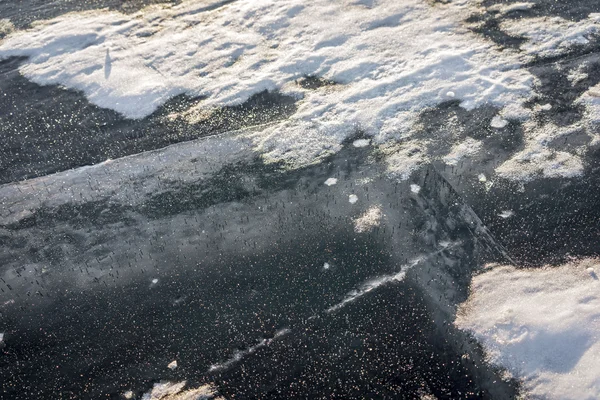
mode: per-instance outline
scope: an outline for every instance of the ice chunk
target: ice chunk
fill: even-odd
[[[421,187],[419,185],[415,184],[411,184],[410,187],[412,193],[417,194],[421,191]]]
[[[349,201],[351,204],[355,204],[358,200],[358,196],[353,194],[349,195]]]
[[[370,145],[370,140],[366,139],[358,139],[353,142],[353,146],[359,148],[366,147]]]
[[[511,210],[505,210],[498,214],[498,216],[504,219],[510,218],[510,217],[514,215],[514,212]]]
[[[154,286],[155,285],[157,284],[159,280],[155,278],[154,279],[153,278],[151,282]]]
[[[329,178],[323,183],[328,186],[332,186],[336,184],[337,184],[338,180],[339,179],[333,178]]]
[[[492,118],[491,123],[490,125],[494,128],[499,129],[501,129],[507,126],[508,125],[508,121],[502,118],[501,116],[497,115],[496,116]]]
[[[170,369],[173,370],[177,368],[178,366],[177,361],[175,360],[171,362],[166,366]]]
[[[329,263],[325,262],[323,266],[323,269],[327,270],[331,268],[329,267],[331,267]]]

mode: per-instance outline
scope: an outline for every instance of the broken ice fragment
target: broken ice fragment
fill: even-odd
[[[350,195],[349,196],[349,201],[351,204],[355,204],[358,200],[358,197],[356,195],[352,194]]]
[[[485,175],[483,174],[479,174],[478,177],[479,182],[483,182],[481,183],[487,182],[487,179]]]
[[[330,264],[326,262],[325,262],[323,266],[323,269],[327,270],[330,269]]]
[[[328,178],[324,183],[325,185],[330,186],[334,185],[336,184],[338,180],[335,178]]]
[[[420,192],[421,188],[419,185],[415,184],[411,184],[410,186],[412,194],[413,193],[418,194]]]
[[[167,365],[168,368],[172,370],[176,369],[178,365],[176,360],[173,361]]]
[[[158,279],[154,278],[156,279],[152,279],[152,281],[151,281],[153,285],[157,284],[158,283]]]

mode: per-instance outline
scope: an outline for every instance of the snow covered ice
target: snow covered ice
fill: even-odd
[[[519,66],[519,59],[502,56],[494,47],[472,34],[463,31],[459,23],[469,12],[468,7],[460,2],[432,7],[421,1],[383,1],[370,6],[359,3],[333,3],[323,0],[308,3],[298,0],[279,1],[235,1],[207,11],[205,4],[187,1],[175,6],[156,6],[129,16],[106,10],[67,14],[10,36],[0,45],[0,59],[15,56],[29,57],[20,70],[26,77],[40,84],[57,84],[83,91],[91,102],[117,111],[130,118],[144,118],[175,95],[206,96],[201,106],[209,111],[213,107],[240,103],[262,90],[279,90],[302,99],[293,118],[265,129],[253,138],[255,147],[273,161],[280,160],[296,165],[305,165],[339,150],[342,141],[359,128],[380,143],[408,134],[417,114],[424,106],[433,106],[447,99],[449,91],[469,109],[485,104],[503,105],[524,103],[531,95],[531,76]],[[334,89],[307,91],[294,84],[299,77],[319,75],[338,84]]]

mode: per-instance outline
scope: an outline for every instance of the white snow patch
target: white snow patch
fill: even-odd
[[[360,148],[369,146],[371,141],[368,139],[358,139],[353,142],[353,146],[357,148]]]
[[[381,0],[368,7],[355,3],[318,0],[307,2],[300,0],[241,0],[211,9],[207,5],[218,4],[218,0],[204,2],[186,1],[174,6],[160,5],[129,15],[107,10],[100,10],[72,13],[38,23],[31,29],[10,34],[0,45],[0,59],[15,56],[30,57],[19,69],[24,76],[39,84],[57,84],[82,91],[93,104],[115,110],[130,118],[144,118],[175,95],[206,96],[201,105],[207,110],[225,105],[239,104],[260,91],[277,89],[301,99],[296,114],[287,120],[264,128],[260,134],[250,136],[256,150],[262,152],[267,161],[283,161],[292,166],[310,164],[340,150],[342,141],[360,130],[375,138],[378,144],[409,134],[419,110],[447,100],[451,91],[467,110],[485,104],[501,106],[522,102],[531,96],[532,75],[521,67],[516,54],[497,50],[493,44],[464,29],[461,24],[471,11],[466,1],[432,7],[422,0]],[[307,75],[319,76],[341,83],[333,90],[306,91],[295,84],[298,78]],[[408,173],[420,161],[409,154],[408,161],[399,160],[405,155],[398,152],[391,164],[400,165],[399,174]]]
[[[151,282],[154,286],[155,285],[157,284],[159,280],[155,278],[154,279],[153,278]]]
[[[323,269],[326,270],[330,269],[330,267],[331,267],[329,263],[325,262],[323,266]]]
[[[122,396],[126,399],[131,399],[135,396],[134,395],[133,391],[129,390],[125,392],[124,392]]]
[[[572,400],[600,398],[600,363],[600,318],[598,312],[600,308],[600,283],[595,273],[588,271],[600,265],[597,259],[585,259],[561,266],[536,269],[520,269],[510,266],[495,266],[490,270],[473,278],[470,298],[460,307],[455,323],[459,328],[470,331],[485,348],[489,362],[507,369],[515,377],[522,380],[529,395],[534,398]]]
[[[323,183],[328,186],[332,186],[336,184],[337,184],[338,180],[339,179],[333,178],[329,178]]]
[[[176,360],[175,360],[171,362],[167,365],[168,368],[173,370],[177,368],[178,366],[178,364]]]
[[[453,146],[449,154],[443,157],[444,162],[449,165],[456,165],[462,160],[467,157],[471,156],[479,152],[482,146],[482,142],[469,137],[464,140],[464,141]]]
[[[478,177],[478,181],[483,183],[487,182],[487,176],[486,178],[485,174],[479,174]]]
[[[499,129],[501,129],[507,126],[508,125],[508,121],[502,118],[502,117],[498,115],[494,117],[493,118],[490,125],[494,128]]]
[[[411,184],[410,187],[411,192],[415,194],[417,194],[421,191],[421,187],[419,185],[415,184]]]
[[[349,195],[349,201],[351,204],[355,204],[358,200],[358,196],[354,194],[350,194],[352,195]]]
[[[354,220],[354,228],[355,232],[360,233],[368,232],[372,230],[376,227],[380,225],[383,214],[379,205],[374,205],[367,210],[358,218]]]

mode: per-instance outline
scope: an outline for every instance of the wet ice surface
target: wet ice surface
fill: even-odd
[[[52,393],[93,398],[132,391],[136,395],[149,390],[152,382],[188,380],[192,386],[212,382],[223,396],[291,398],[299,394],[339,398],[360,398],[366,395],[428,394],[472,397],[514,392],[513,383],[502,381],[493,371],[461,361],[465,351],[471,360],[483,357],[451,323],[454,306],[465,299],[470,273],[480,262],[506,260],[468,207],[433,169],[425,168],[409,182],[388,179],[384,165],[369,161],[369,149],[350,146],[324,164],[289,172],[259,163],[242,150],[239,157],[212,163],[214,177],[224,175],[220,183],[229,186],[222,192],[197,186],[204,178],[190,170],[178,180],[163,182],[158,191],[153,188],[160,176],[133,167],[174,152],[184,166],[185,148],[195,145],[195,158],[223,145],[234,151],[235,138],[215,138],[94,166],[82,192],[83,203],[61,196],[54,183],[78,184],[77,170],[28,181],[27,185],[46,184],[49,190],[32,205],[12,184],[1,188],[5,196],[12,194],[13,213],[5,216],[2,234],[4,249],[0,299],[5,347],[2,362],[10,377],[2,387],[12,398],[45,397]],[[123,171],[142,188],[134,194],[110,193],[103,186],[122,178]],[[357,193],[363,200],[355,205],[348,202],[349,193]],[[329,187],[322,183],[334,176],[338,183]],[[18,213],[18,207],[29,208],[28,214]],[[421,189],[417,194],[410,187],[418,184]],[[168,367],[176,359],[178,368]]]

